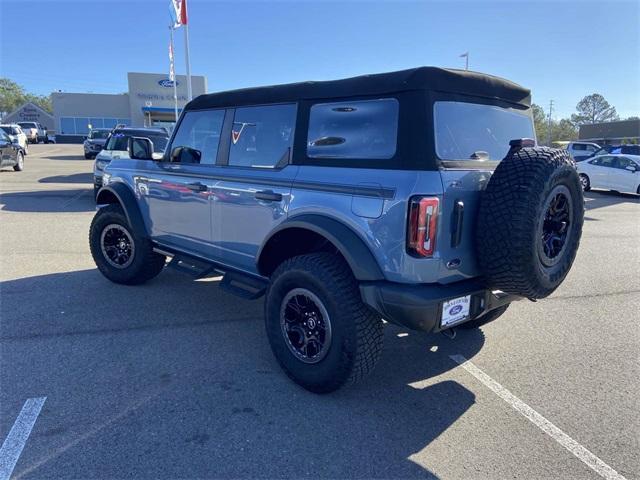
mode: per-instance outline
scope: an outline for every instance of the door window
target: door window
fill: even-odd
[[[635,163],[633,162],[629,159],[625,157],[616,157],[617,163],[616,161],[615,167],[621,169],[625,169],[630,166],[631,166],[635,167]]]
[[[221,132],[224,120],[225,110],[208,110],[204,111],[187,111],[181,121],[172,143],[170,159],[173,162],[213,165],[216,161]]]
[[[600,156],[589,162],[593,165],[612,168],[614,165],[614,158],[616,157],[608,156]]]
[[[286,165],[289,161],[293,143],[294,129],[296,118],[296,104],[277,105],[236,108],[231,133],[231,142],[228,165],[233,166],[250,167],[273,168]]]

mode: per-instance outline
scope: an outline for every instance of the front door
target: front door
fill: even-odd
[[[289,165],[296,121],[296,104],[282,104],[276,105],[236,108],[233,114],[232,124],[228,132],[229,138],[223,144],[229,145],[228,151],[222,152],[222,165],[215,169],[219,182],[214,186],[213,201],[213,229],[214,243],[221,253],[223,261],[252,273],[256,273],[256,256],[260,246],[269,232],[279,223],[286,219],[291,193],[291,186],[298,170],[297,166]]]
[[[225,110],[210,110],[208,111],[193,111],[185,113],[169,148],[168,161],[152,163],[144,175],[142,188],[138,188],[147,204],[150,231],[153,239],[160,244],[214,259],[218,256],[212,245],[211,196],[218,182],[212,174],[216,163],[220,134],[224,120]]]

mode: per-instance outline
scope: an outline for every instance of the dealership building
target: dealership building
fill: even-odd
[[[128,92],[119,94],[104,94],[57,92],[52,93],[53,120],[57,143],[72,143],[81,142],[91,128],[112,128],[118,124],[124,124],[128,126],[173,126],[175,119],[174,90],[173,83],[166,74],[138,73],[128,73]],[[179,113],[187,102],[187,89],[186,76],[176,75],[177,85],[176,84]],[[205,76],[191,76],[193,97],[206,93],[207,88]]]

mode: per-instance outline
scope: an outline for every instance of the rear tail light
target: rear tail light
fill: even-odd
[[[437,220],[439,201],[438,197],[416,197],[410,200],[407,240],[407,247],[410,254],[420,257],[431,257],[435,249],[435,244],[437,225]]]

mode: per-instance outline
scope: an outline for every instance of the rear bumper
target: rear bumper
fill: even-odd
[[[460,323],[475,319],[493,309],[523,298],[518,296],[488,289],[481,281],[473,279],[454,283],[448,285],[434,284],[420,284],[416,285],[391,282],[368,282],[359,284],[363,302],[376,311],[387,321],[414,330],[429,332],[436,332],[444,329],[440,325],[442,314],[442,308],[443,302],[460,297],[471,295],[470,313],[468,317]]]

